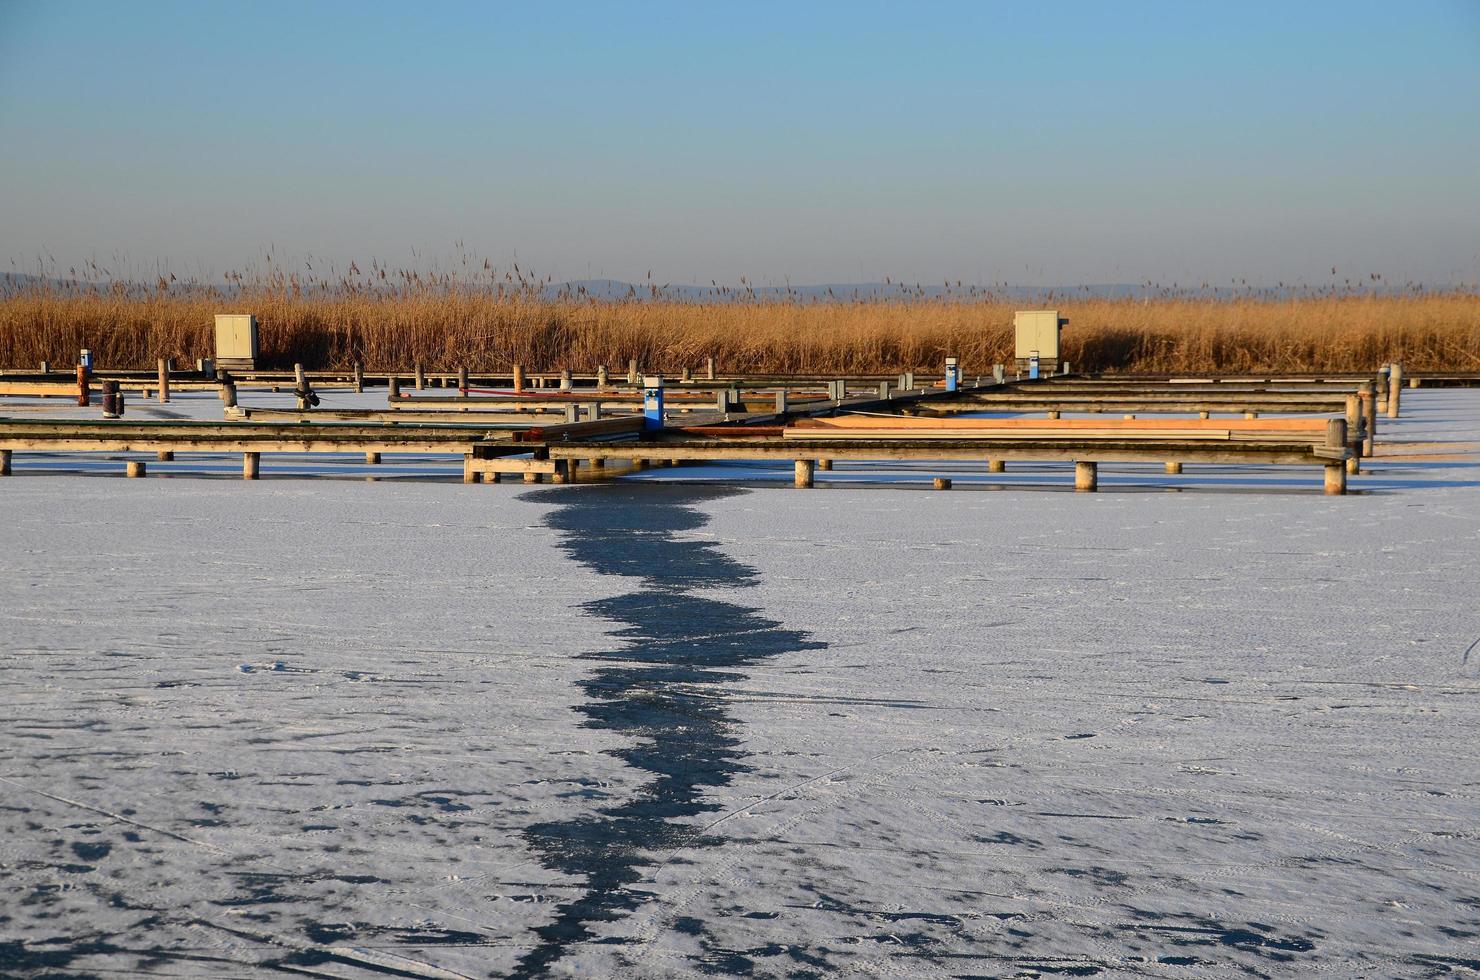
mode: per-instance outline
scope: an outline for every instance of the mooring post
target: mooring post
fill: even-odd
[[[810,459],[799,459],[795,461],[795,477],[794,481],[797,488],[809,488],[813,486],[813,473],[814,461]]]
[[[915,388],[915,381],[913,371],[909,371],[904,374],[902,386],[907,390],[913,392]]]
[[[365,463],[369,465],[376,465],[381,463],[381,455],[379,452],[367,451],[365,454]]]
[[[1253,420],[1259,418],[1259,413],[1256,411],[1245,411],[1244,414],[1244,419],[1249,420]]]
[[[414,383],[415,389],[419,391],[424,390],[425,386],[425,374],[424,367],[420,362],[416,362],[413,367],[414,369]]]
[[[471,453],[464,453],[463,480],[463,484],[475,484],[479,482],[478,479],[479,474],[474,470],[474,455]]]
[[[1400,417],[1400,398],[1403,385],[1403,370],[1401,361],[1392,363],[1389,379],[1389,386],[1387,410],[1388,418],[1395,419]]]
[[[309,399],[309,391],[304,369],[302,363],[295,363],[294,367],[296,404],[299,411],[306,411],[310,408]]]
[[[160,358],[158,362],[158,401],[161,403],[168,403],[170,399],[169,365],[166,359]]]
[[[388,400],[393,402],[401,398],[399,378],[393,374],[388,377]]]
[[[1000,473],[1005,472],[1005,461],[1001,459],[988,459],[988,471],[994,473]]]
[[[245,452],[243,455],[243,479],[248,480],[256,480],[259,476],[259,453],[255,452]]]
[[[1052,420],[1058,420],[1061,416],[1059,410],[1049,410],[1046,414],[1047,419]]]
[[[573,383],[570,369],[562,369],[560,373],[559,389],[563,391],[571,390]]]
[[[1199,419],[1204,420],[1209,420],[1212,414],[1208,411],[1204,410],[1198,412]]]
[[[1173,475],[1177,475],[1183,473],[1183,464],[1180,462],[1169,461],[1165,463],[1165,473]]]
[[[49,362],[43,359],[40,363],[40,372],[44,375],[49,374],[50,369],[49,366]]]
[[[726,413],[729,411],[729,391],[726,389],[717,389],[715,393],[715,407],[717,412]]]
[[[1064,361],[1061,365],[1061,375],[1068,376],[1071,372],[1071,366],[1069,361]]]
[[[637,384],[639,380],[638,363],[637,359],[629,359],[628,374],[627,379],[629,384]]]
[[[523,391],[525,386],[524,370],[521,364],[515,363],[512,368],[512,380],[513,388],[516,392]]]
[[[1383,363],[1378,370],[1375,385],[1376,385],[1377,411],[1386,413],[1387,409],[1387,400],[1390,388],[1389,384],[1391,367],[1390,363]]]
[[[1097,463],[1093,461],[1075,461],[1075,491],[1080,492],[1095,492],[1097,488]]]
[[[788,392],[784,389],[775,391],[775,413],[782,416],[788,412]]]
[[[564,406],[564,423],[571,424],[578,422],[579,405],[575,403],[569,403]]]
[[[1348,434],[1363,434],[1364,428],[1361,413],[1361,399],[1357,394],[1347,395],[1345,402],[1345,417]],[[1347,460],[1347,469],[1348,475],[1360,475],[1361,450],[1359,445],[1356,453]]]
[[[0,449],[0,476],[10,476],[12,463],[12,451],[8,449]]]
[[[716,359],[712,356],[706,358],[706,376],[707,380],[716,380]]]
[[[225,408],[233,408],[237,407],[237,391],[235,381],[228,379],[222,386],[221,392],[223,403]]]
[[[157,453],[157,461],[164,462],[168,462],[173,461],[174,457],[173,451],[165,450],[159,450]]]
[[[1000,385],[1005,384],[1005,368],[1003,364],[998,363],[993,365],[993,379],[995,384]]]
[[[609,381],[609,376],[607,364],[598,364],[596,374],[596,383],[598,388],[607,388]]]
[[[362,393],[364,388],[364,368],[362,362],[356,361],[353,366],[354,389],[356,393]]]
[[[686,366],[682,368],[681,377],[681,382],[689,382],[692,380],[691,371],[689,367]]]
[[[143,478],[146,474],[146,465],[144,461],[140,460],[127,460],[125,466],[125,475],[129,478]]]
[[[951,488],[953,482],[948,478],[937,477],[933,479],[933,488],[937,490],[947,490]]]
[[[833,459],[819,459],[817,462],[818,469],[829,471],[833,469]]]
[[[890,397],[890,383],[886,380],[879,382],[878,389],[878,396],[880,400],[888,400]]]
[[[458,368],[457,386],[460,395],[465,395],[468,393],[469,385],[469,374],[467,366],[463,365]]]
[[[86,368],[79,364],[76,369],[76,375],[78,390],[77,405],[80,407],[88,407],[90,403],[88,381]]]

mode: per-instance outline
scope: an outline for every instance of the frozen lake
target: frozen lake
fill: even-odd
[[[0,968],[4,976],[807,976],[840,972],[894,976],[1460,976],[1480,967],[1480,390],[1411,390],[1350,497],[1322,497],[1317,469],[1101,466],[1099,495],[1011,488],[1072,482],[1063,465],[996,474],[960,463],[932,469],[838,465],[811,492],[779,488],[790,468],[684,467],[588,487],[462,486],[457,462],[264,464],[261,482],[199,477],[240,472],[238,460],[149,464],[150,480],[121,480],[118,461],[21,455],[0,489]],[[220,417],[209,397],[150,410]],[[922,491],[930,475],[953,476],[956,491]]]

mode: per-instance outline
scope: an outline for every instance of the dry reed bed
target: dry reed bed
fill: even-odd
[[[188,362],[211,355],[213,313],[251,311],[259,317],[265,363],[344,369],[357,360],[373,370],[405,370],[418,361],[431,370],[502,370],[516,362],[534,369],[590,369],[600,362],[621,369],[634,357],[648,370],[674,372],[716,355],[723,370],[813,373],[888,373],[909,369],[937,370],[947,353],[959,356],[968,375],[1011,358],[1013,303],[959,301],[811,303],[554,302],[468,291],[297,296],[285,291],[253,291],[229,299],[204,293],[127,295],[103,290],[69,295],[40,289],[0,296],[0,364],[10,368],[73,363],[78,348],[91,347],[102,366],[148,368],[161,356]],[[1466,292],[1436,294],[1328,296],[1273,300],[1064,300],[1064,354],[1077,368],[1128,372],[1366,371],[1387,360],[1402,359],[1410,370],[1480,371],[1480,296]]]

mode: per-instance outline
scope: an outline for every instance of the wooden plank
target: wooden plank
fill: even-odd
[[[895,440],[847,443],[789,440],[664,440],[635,443],[549,443],[545,448],[553,459],[602,458],[735,460],[743,459],[944,460],[954,459],[985,460],[984,448],[978,441],[917,441]],[[1148,462],[1180,461],[1195,462],[1256,462],[1305,464],[1326,463],[1328,453],[1344,456],[1350,449],[1328,449],[1304,443],[1203,443],[1186,441],[1122,442],[1105,440],[1076,443],[1000,442],[989,447],[992,459]]]

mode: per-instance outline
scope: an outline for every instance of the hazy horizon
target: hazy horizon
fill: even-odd
[[[1230,8],[1155,2],[1122,9],[1074,2],[1043,9],[967,3],[636,7],[328,4],[46,3],[0,0],[0,256],[9,272],[63,274],[94,259],[123,278],[146,279],[158,268],[211,283],[275,254],[283,266],[449,268],[465,253],[566,281],[594,279],[698,285],[914,282],[1043,287],[1123,283],[1328,286],[1379,274],[1389,284],[1467,285],[1480,280],[1480,6],[1466,2],[1254,4]]]

